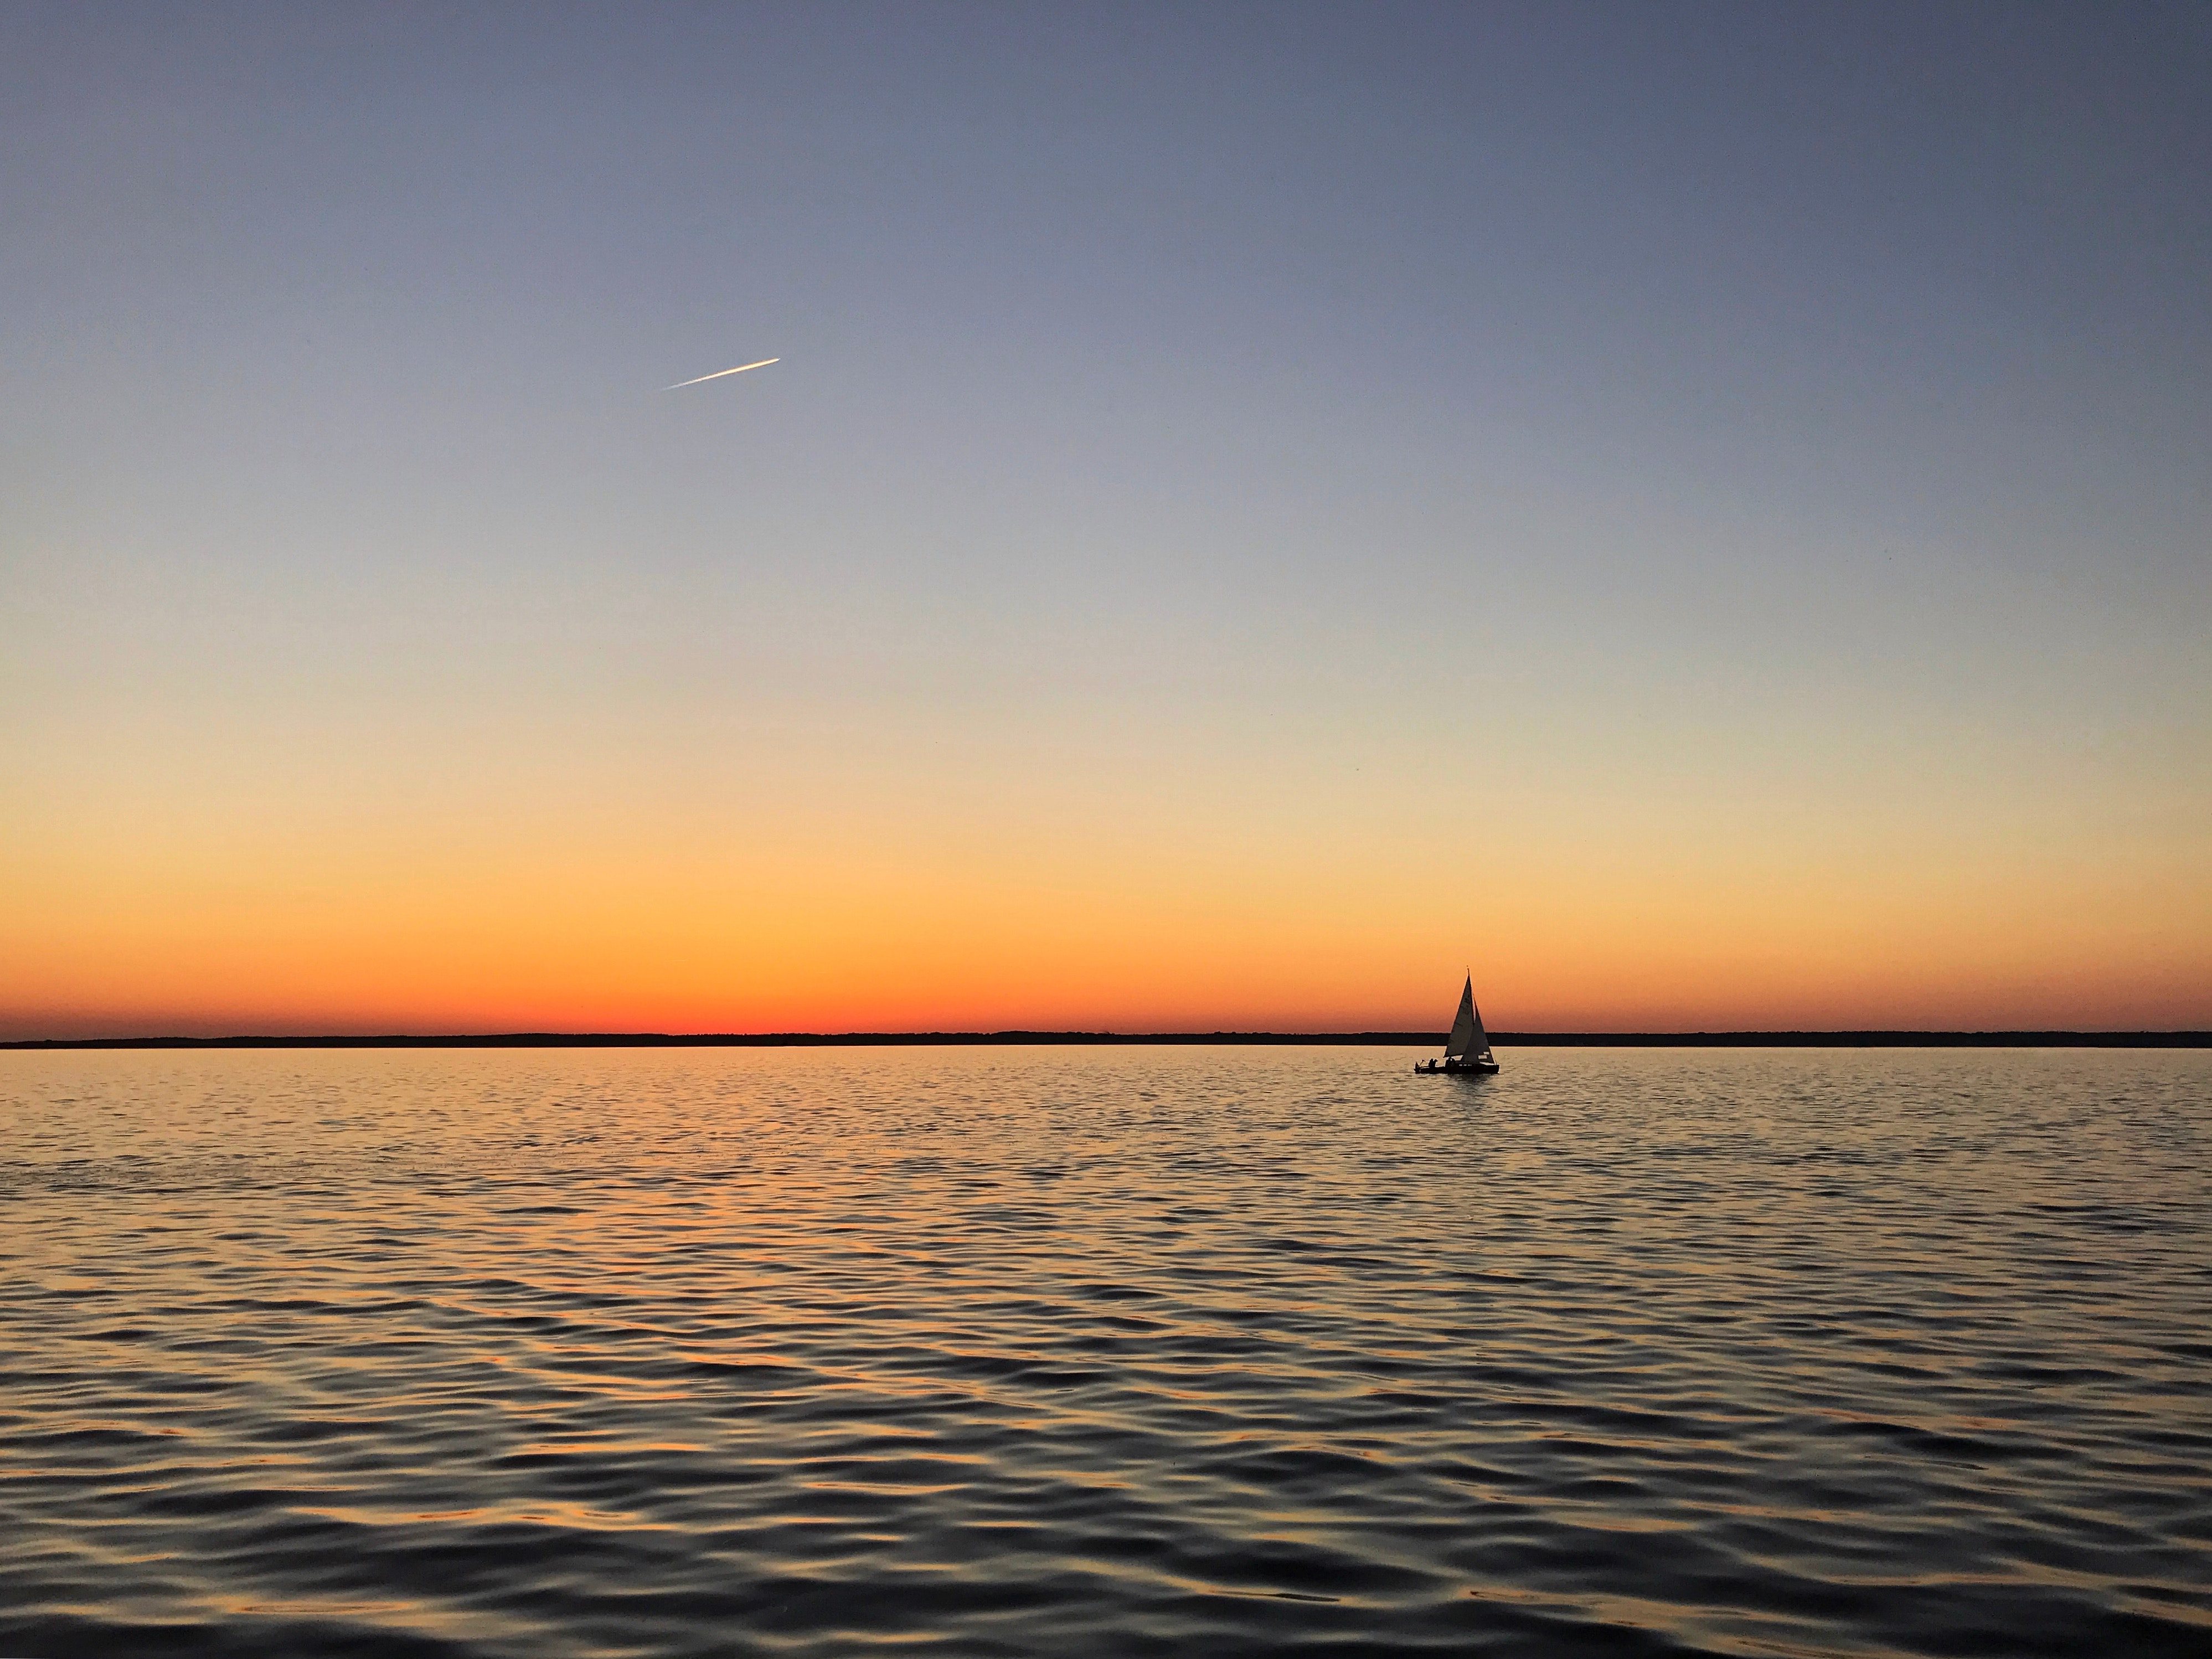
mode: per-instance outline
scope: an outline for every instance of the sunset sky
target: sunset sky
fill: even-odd
[[[2202,6],[140,7],[17,4],[0,12],[0,1037],[258,1030],[1443,1028],[1468,967],[1492,1028],[2212,1026],[2212,10]],[[672,392],[670,383],[769,356],[776,365]]]

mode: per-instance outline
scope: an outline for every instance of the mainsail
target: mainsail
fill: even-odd
[[[1470,975],[1462,993],[1445,1051],[1447,1060],[1462,1060],[1471,1054],[1487,1054],[1489,1045],[1473,997]]]

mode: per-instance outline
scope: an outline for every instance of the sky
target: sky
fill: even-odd
[[[2212,1026],[2212,12],[2201,5],[323,7],[32,3],[0,10],[0,1036],[533,1030],[1442,1029],[1468,970],[1492,1030]],[[672,383],[770,356],[774,366],[672,392]]]

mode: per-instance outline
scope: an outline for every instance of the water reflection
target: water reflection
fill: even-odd
[[[1492,1079],[1419,1079],[1389,1049],[942,1050],[9,1055],[0,1134],[10,1527],[0,1544],[0,1636],[8,1652],[248,1651],[827,1653],[927,1641],[961,1652],[1465,1649],[1951,1652],[1961,1644],[2197,1653],[2211,1632],[2201,1469],[2212,1444],[2202,1297],[2210,1062],[2195,1054],[1517,1050]]]

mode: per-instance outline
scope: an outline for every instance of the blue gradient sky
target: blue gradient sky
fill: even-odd
[[[370,1024],[1440,1024],[1470,957],[1494,1024],[2212,1024],[2212,14],[2200,7],[336,9],[21,6],[0,14],[0,1023],[15,1033]],[[677,393],[667,383],[771,355],[776,367]]]

